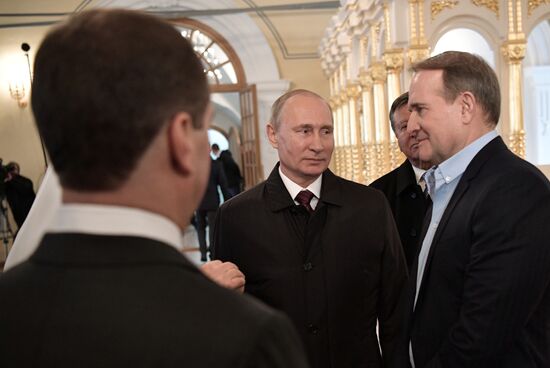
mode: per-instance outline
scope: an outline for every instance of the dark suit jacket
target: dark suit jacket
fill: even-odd
[[[6,193],[6,197],[12,211],[13,216],[18,228],[21,228],[31,208],[35,198],[35,194],[32,181],[24,176],[18,175],[14,175],[11,180],[7,181],[5,187]]]
[[[205,211],[215,211],[219,207],[220,199],[219,200],[218,185],[220,188],[225,201],[231,197],[228,191],[227,179],[225,175],[222,163],[220,161],[211,159],[211,167],[208,184],[205,193],[201,202],[198,209]]]
[[[383,365],[376,336],[376,319],[380,320],[380,336],[384,357],[390,358],[393,352],[394,338],[399,327],[395,323],[395,308],[398,297],[407,275],[405,261],[393,218],[386,200],[379,191],[339,178],[327,169],[323,175],[320,200],[308,223],[305,235],[296,230],[293,216],[299,216],[303,207],[295,205],[280,177],[277,165],[266,181],[223,204],[219,209],[215,226],[214,255],[221,260],[234,262],[246,276],[246,292],[289,315],[304,342],[312,367],[383,367],[388,360]]]
[[[29,260],[0,276],[0,356],[4,367],[271,367],[306,366],[299,340],[287,319],[250,298],[219,287],[207,279],[174,248],[153,240],[135,237],[74,234],[47,234],[36,252]]]
[[[399,233],[401,242],[403,246],[409,269],[410,269],[419,249],[419,240],[423,222],[428,203],[423,194],[421,188],[417,183],[415,174],[412,165],[408,159],[402,165],[370,184],[371,187],[381,190],[385,195],[389,202]]]
[[[413,352],[416,368],[438,367],[513,368],[550,367],[550,184],[540,171],[508,150],[501,138],[496,138],[484,147],[474,158],[464,173],[441,219],[430,250],[414,313],[408,315],[408,338],[412,339]],[[416,278],[416,267],[412,269],[408,293],[408,312],[412,311]],[[408,361],[408,341],[402,341],[402,356]]]

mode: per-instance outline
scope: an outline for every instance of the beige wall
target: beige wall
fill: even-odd
[[[4,164],[10,161],[17,161],[21,167],[21,173],[33,180],[36,189],[45,169],[44,160],[39,137],[37,133],[31,111],[30,105],[20,108],[17,103],[10,95],[8,85],[14,82],[23,83],[25,88],[25,96],[23,100],[28,104],[29,98],[30,84],[26,57],[20,47],[23,42],[28,43],[31,47],[29,54],[32,63],[36,50],[46,31],[47,27],[34,27],[30,28],[12,28],[0,30],[0,158],[4,159]]]

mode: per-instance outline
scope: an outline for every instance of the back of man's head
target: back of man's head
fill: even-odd
[[[199,128],[209,100],[208,86],[202,66],[188,41],[172,26],[157,18],[129,10],[92,10],[72,17],[65,23],[53,29],[45,38],[36,55],[32,96],[32,105],[37,125],[63,187],[78,190],[94,191],[115,189],[121,186],[129,176],[140,158],[164,125],[177,113],[183,111],[191,116],[194,128]]]
[[[486,122],[492,125],[497,125],[500,116],[501,94],[497,76],[492,67],[479,56],[470,53],[457,51],[448,51],[419,62],[412,66],[412,71],[417,72],[424,70],[443,70],[443,85],[444,87],[443,96],[447,102],[453,102],[460,93],[468,91],[474,95],[477,101],[483,108]]]

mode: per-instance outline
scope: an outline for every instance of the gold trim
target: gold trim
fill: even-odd
[[[523,38],[523,40],[514,40],[506,41],[503,45],[501,49],[503,55],[509,62],[514,63],[520,63],[524,59],[526,51],[526,42]]]
[[[445,0],[442,0],[438,1],[432,1],[431,4],[431,19],[434,20],[437,15],[445,9],[447,8],[451,9],[457,5],[459,1]]]
[[[528,14],[529,16],[532,15],[533,11],[538,7],[541,5],[546,4],[550,4],[550,0],[529,0],[528,3]]]
[[[411,46],[408,51],[408,56],[410,64],[414,64],[423,60],[424,60],[429,57],[429,46],[427,45],[419,45],[417,46]]]
[[[497,20],[499,17],[499,1],[497,0],[471,0],[472,3],[476,6],[481,7],[485,7],[492,11],[496,14]]]
[[[383,57],[386,67],[388,71],[394,71],[399,72],[402,68],[404,63],[403,50],[401,49],[391,49],[393,50],[388,50],[384,53]]]
[[[370,70],[374,83],[384,83],[386,80],[387,74],[385,66],[386,65],[382,62],[376,62],[371,64]]]
[[[360,84],[363,88],[367,90],[371,90],[374,83],[374,81],[372,77],[370,72],[364,68],[361,68],[360,71],[359,76],[359,80]]]
[[[510,133],[509,140],[509,144],[510,148],[514,153],[520,157],[525,158],[525,133],[523,129],[519,131],[511,134]]]

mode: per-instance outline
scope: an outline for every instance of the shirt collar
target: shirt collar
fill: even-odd
[[[492,140],[498,136],[498,133],[494,130],[492,130],[485,134],[468,145],[454,155],[437,166],[436,166],[429,170],[434,170],[436,191],[442,184],[447,184],[462,176],[465,171],[472,160],[482,148]]]
[[[414,172],[416,180],[416,183],[419,184],[422,176],[426,171],[427,170],[424,170],[415,166],[411,163],[412,168]]]
[[[174,222],[163,216],[145,210],[134,208],[117,206],[89,204],[62,204],[48,229],[48,232],[72,232],[105,235],[118,235],[142,237],[156,240],[170,245],[181,250],[181,230]]]
[[[291,196],[293,200],[299,192],[303,190],[308,190],[314,194],[315,198],[319,199],[321,190],[322,178],[322,174],[313,182],[307,187],[303,188],[299,185],[295,183],[289,178],[284,174],[279,165],[279,173],[284,185]]]

